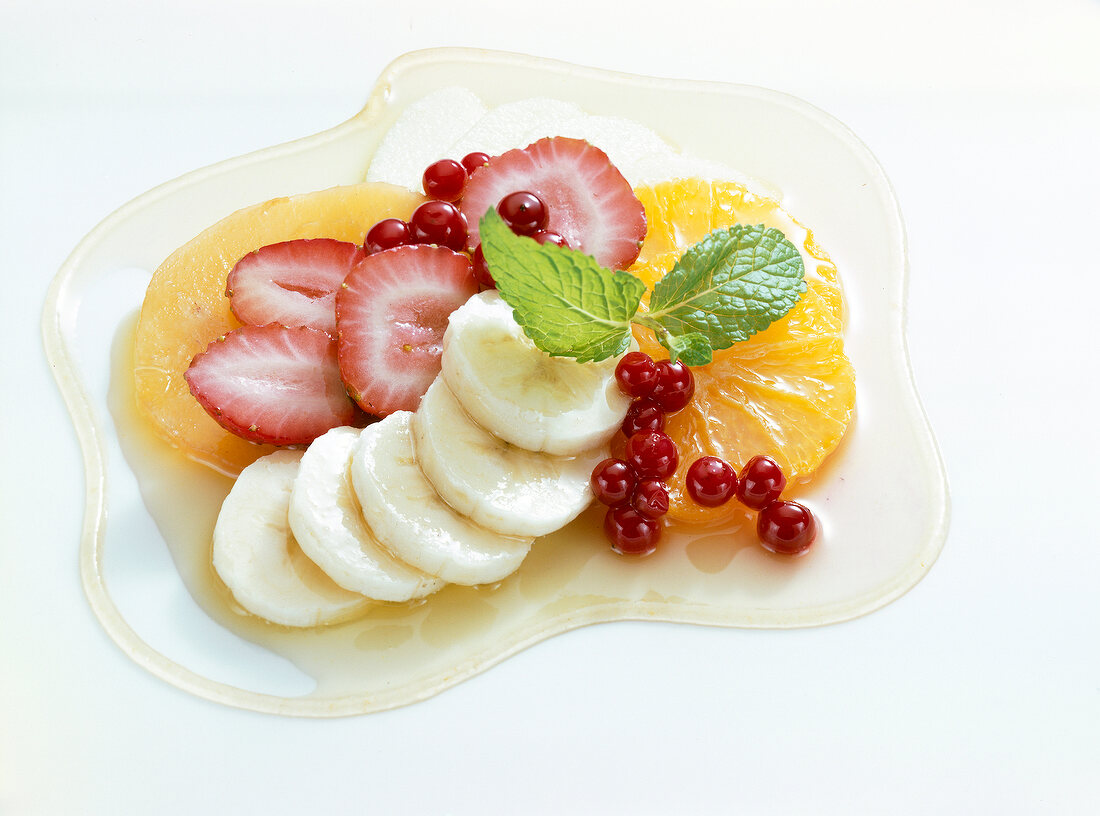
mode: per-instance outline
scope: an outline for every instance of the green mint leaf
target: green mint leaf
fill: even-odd
[[[779,230],[758,225],[737,224],[731,227],[715,230],[688,250],[670,271],[654,286],[645,323],[654,328],[661,343],[673,353],[673,342],[662,338],[678,338],[678,352],[689,366],[688,356],[698,360],[700,343],[697,339],[687,340],[693,334],[703,335],[712,350],[724,349],[764,329],[787,313],[806,290],[802,258],[797,249]]]
[[[634,321],[653,330],[660,344],[668,351],[672,362],[679,360],[689,366],[697,366],[709,364],[712,359],[712,348],[709,340],[704,334],[697,332],[691,332],[681,335],[674,335],[658,323],[650,320],[648,316],[640,316]]]
[[[646,288],[642,282],[628,273],[608,271],[586,254],[551,245],[541,245],[532,239],[515,235],[494,209],[490,207],[479,223],[482,251],[501,297],[513,308],[515,318],[536,346],[552,355],[575,357],[579,362],[599,361],[623,353],[631,341],[630,326]]]

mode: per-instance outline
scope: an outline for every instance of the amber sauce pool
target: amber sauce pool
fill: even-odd
[[[560,532],[538,539],[519,570],[497,585],[477,587],[448,586],[428,598],[404,604],[379,603],[355,620],[326,627],[294,629],[271,624],[243,611],[212,568],[212,533],[220,506],[233,480],[185,457],[160,439],[136,412],[129,361],[136,316],[124,323],[114,341],[109,405],[126,462],[137,478],[145,506],[158,527],[187,591],[205,614],[233,633],[289,660],[317,683],[309,694],[288,701],[278,711],[316,714],[328,704],[339,714],[388,708],[428,696],[545,637],[592,622],[621,619],[652,619],[731,625],[755,625],[736,610],[767,597],[769,582],[785,582],[791,565],[757,547],[751,518],[744,513],[722,528],[667,535],[656,553],[640,559],[613,554],[601,532],[603,510],[595,505]],[[269,710],[270,704],[253,705],[246,689],[239,704]]]

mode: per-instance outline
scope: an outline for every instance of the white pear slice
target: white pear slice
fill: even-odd
[[[484,527],[504,534],[534,536],[546,535],[568,524],[591,503],[592,497],[589,482],[593,466],[610,454],[606,446],[587,451],[575,457],[561,457],[525,450],[503,441],[478,425],[470,418],[442,379],[438,376],[423,398],[412,420],[415,454],[421,469],[443,499],[453,508]]]
[[[373,531],[380,542],[403,561],[446,581],[466,585],[491,583],[502,579],[518,568],[531,546],[532,538],[507,536],[487,530],[458,513],[442,500],[422,472],[415,459],[410,428],[411,412],[396,412],[363,430],[352,457],[351,473],[356,494]]]
[[[350,592],[336,584],[302,552],[290,530],[288,516],[291,489],[299,470],[301,451],[277,451],[254,462],[242,471],[222,506],[214,531],[213,566],[240,605],[253,614],[275,623],[293,627],[309,627],[338,622],[365,612],[372,602],[361,594]]]
[[[312,442],[302,458],[290,497],[289,514],[290,527],[302,550],[335,582],[346,589],[380,601],[400,602],[425,596],[442,588],[444,582],[410,566],[394,557],[376,540],[363,516],[350,481],[350,456],[361,432],[358,428],[342,427],[333,429]]]
[[[552,133],[540,133],[533,131],[526,134],[524,140],[529,143],[547,135],[562,136],[586,141],[604,151],[610,160],[632,186],[637,185],[634,170],[635,163],[644,156],[656,153],[672,153],[671,148],[651,130],[638,123],[618,117],[583,114],[577,117],[557,122]]]
[[[450,152],[453,158],[460,159],[468,153],[475,151],[484,152],[493,156],[518,147],[524,147],[544,136],[557,135],[558,124],[583,116],[581,109],[572,103],[546,98],[531,98],[513,102],[505,103],[491,109],[483,116],[465,133],[450,146]]]
[[[366,175],[365,181],[382,181],[402,186],[418,192],[422,191],[422,174],[430,164],[441,158],[461,159],[466,154],[448,155],[448,148],[486,114],[487,109],[480,99],[469,90],[457,87],[446,87],[433,92],[407,106],[385,135],[375,151]]]
[[[442,373],[449,388],[476,423],[505,441],[528,450],[571,457],[608,443],[623,421],[631,400],[619,389],[613,373],[619,358],[612,358],[596,363],[580,363],[569,357],[553,357],[537,348],[514,320],[511,308],[492,289],[475,296],[452,314],[443,340]]]

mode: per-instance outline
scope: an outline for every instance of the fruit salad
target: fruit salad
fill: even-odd
[[[380,604],[413,603],[449,585],[490,586],[517,571],[537,539],[578,520],[593,501],[604,505],[602,534],[629,570],[633,558],[655,552],[667,527],[719,527],[737,514],[752,519],[761,545],[784,557],[806,553],[819,533],[812,509],[784,498],[786,488],[812,478],[848,428],[854,405],[854,374],[843,350],[843,306],[837,270],[807,230],[730,168],[681,155],[639,124],[586,114],[569,103],[536,98],[488,109],[468,91],[447,88],[409,106],[378,146],[364,183],[266,202],[234,213],[173,254],[153,275],[136,330],[133,371],[138,407],[160,435],[184,455],[236,478],[212,532],[212,566],[247,613],[286,627],[313,627],[363,616]]]

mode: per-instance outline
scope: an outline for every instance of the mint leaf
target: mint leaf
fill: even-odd
[[[608,271],[586,254],[516,236],[492,208],[480,220],[481,247],[500,294],[529,338],[541,349],[554,356],[571,356],[581,362],[598,361],[623,353],[629,346],[631,322],[651,329],[672,358],[693,367],[711,362],[713,351],[726,348],[762,330],[786,314],[806,290],[802,258],[797,248],[777,229],[741,224],[714,231],[686,251],[669,273],[654,286],[647,314],[636,314],[646,286],[629,273]]]
[[[698,366],[710,363],[712,359],[712,348],[709,340],[704,334],[697,332],[692,332],[682,335],[673,335],[659,323],[651,320],[648,316],[643,315],[637,318],[635,322],[652,330],[661,344],[669,351],[672,363],[678,360],[689,366]]]
[[[479,223],[482,251],[501,297],[513,308],[515,318],[535,345],[553,356],[573,356],[580,362],[598,361],[623,353],[630,344],[630,325],[646,288],[642,282],[628,273],[607,271],[588,255],[552,245],[541,245],[532,239],[515,235],[494,209],[490,207]]]
[[[779,230],[758,225],[737,224],[731,227],[713,231],[684,254],[669,273],[654,286],[649,305],[649,312],[641,322],[654,329],[659,341],[674,356],[680,354],[687,365],[697,365],[687,358],[701,359],[700,341],[691,335],[702,335],[712,350],[724,349],[764,329],[787,313],[806,290],[802,258],[797,249]],[[705,363],[711,361],[707,351]]]

